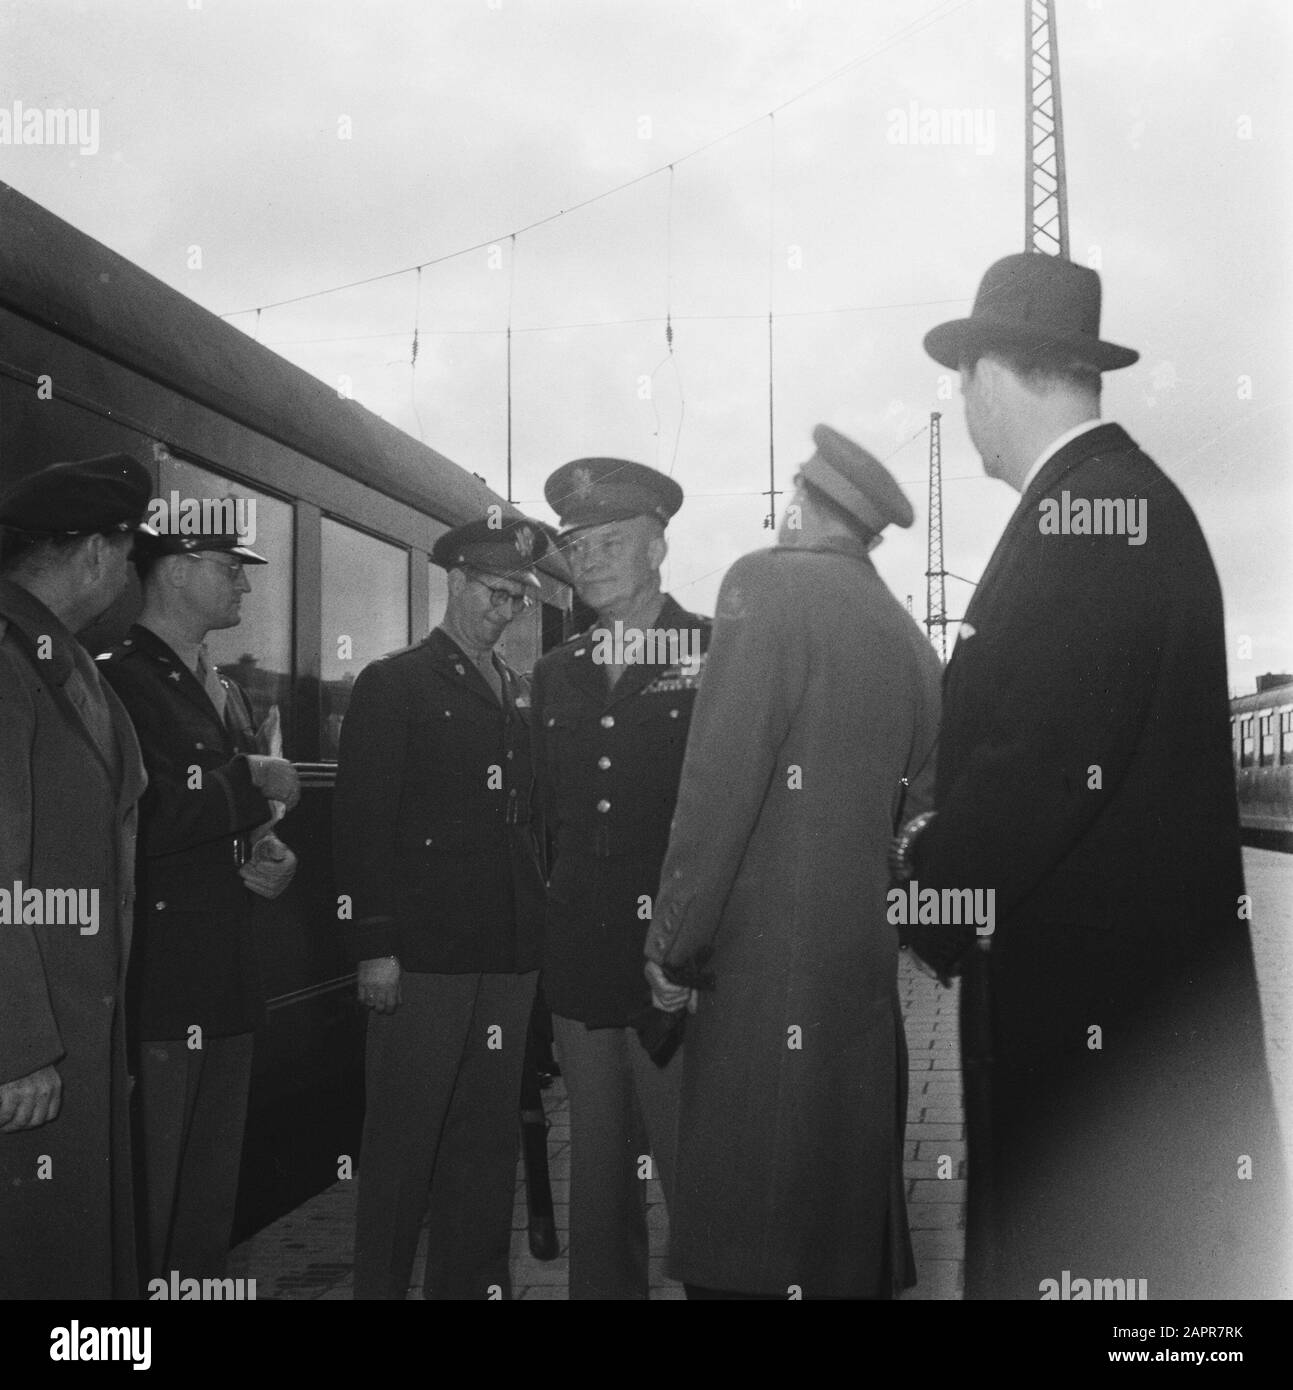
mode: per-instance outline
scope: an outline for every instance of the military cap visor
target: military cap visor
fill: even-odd
[[[800,476],[805,483],[819,491],[855,518],[866,531],[877,534],[890,524],[905,528],[913,523],[914,515],[911,505],[899,484],[878,460],[851,440],[826,425],[818,425],[812,433],[817,452],[800,468]]]
[[[643,464],[616,458],[584,458],[562,465],[547,480],[544,490],[546,499],[561,521],[563,536],[584,528],[645,516],[666,525],[683,504],[683,489],[672,478]]]
[[[451,529],[439,537],[432,548],[431,560],[443,569],[468,568],[502,578],[509,578],[536,589],[541,587],[540,580],[532,565],[547,552],[549,543],[546,532],[537,523],[516,519],[506,521],[500,526],[492,526],[486,518]]]
[[[227,553],[245,563],[254,564],[267,564],[269,560],[244,544],[237,533],[194,535],[167,533],[158,534],[150,529],[150,535],[137,544],[137,553],[160,557],[205,552]]]
[[[53,464],[21,479],[0,496],[0,526],[27,534],[52,538],[113,532],[137,532],[146,536],[157,534],[144,520],[153,486],[147,469],[129,454],[117,453],[88,459]]]

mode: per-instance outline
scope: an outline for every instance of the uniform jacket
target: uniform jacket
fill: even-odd
[[[586,633],[543,657],[534,670],[539,775],[555,854],[549,885],[543,988],[553,1012],[595,1026],[624,1026],[651,1003],[642,970],[642,949],[669,834],[692,711],[702,673],[681,663],[630,664],[608,694],[605,670],[593,659],[598,647]],[[685,611],[668,595],[651,630],[695,633],[702,655],[708,650],[711,620]]]
[[[1216,573],[1196,519],[1177,489],[1118,425],[1104,424],[1070,442],[1046,463],[1025,492],[974,594],[946,675],[936,801],[939,816],[917,843],[916,876],[922,887],[994,889],[997,921],[985,949],[969,949],[961,998],[970,1170],[969,1292],[973,1296],[1037,1298],[1042,1280],[1072,1276],[1146,1278],[1150,1298],[1232,1296],[1271,1288],[1270,1236],[1262,1231],[1281,1209],[1279,1173],[1252,960],[1240,899],[1243,889],[1229,731],[1222,603]],[[1043,535],[1041,502],[1078,499],[1144,499],[1145,543],[1129,544],[1127,535]],[[945,970],[967,951],[966,935],[949,925],[917,928],[918,949]],[[1255,1161],[1252,1179],[1236,1179],[1240,1154]]]
[[[98,891],[98,933],[83,935],[75,925],[0,925],[0,1079],[13,1080],[55,1063],[62,1079],[62,1107],[57,1120],[35,1129],[0,1135],[0,1298],[101,1298],[137,1296],[123,1001],[133,910],[136,806],[146,779],[131,721],[111,691],[94,680],[93,665],[54,615],[25,590],[0,579],[0,887]],[[83,711],[87,699],[101,704],[115,736],[115,747],[101,748]],[[51,1177],[36,1177],[42,1156],[49,1156]],[[73,678],[79,660],[89,677],[86,687]]]
[[[538,968],[543,909],[543,883],[536,843],[528,681],[494,655],[505,693],[502,707],[470,660],[441,628],[416,645],[369,664],[357,679],[342,729],[334,809],[336,892],[350,897],[353,920],[347,931],[348,948],[355,961],[395,954],[405,970],[450,974],[529,971]]]
[[[140,809],[140,854],[136,944],[131,971],[130,1007],[135,1036],[142,1040],[181,1040],[195,1024],[211,1037],[251,1032],[263,1019],[264,1009],[253,922],[254,897],[238,875],[240,837],[271,818],[269,803],[253,783],[245,754],[257,751],[247,701],[235,683],[222,678],[229,702],[222,720],[198,679],[163,640],[146,627],[134,625],[125,640],[99,659],[99,669],[126,707],[138,732],[150,783]]]
[[[810,1297],[882,1297],[912,1282],[902,1181],[906,1054],[897,996],[898,930],[887,921],[887,851],[897,820],[926,807],[932,797],[940,670],[929,643],[880,580],[861,543],[835,539],[810,547],[777,548],[743,557],[724,578],[703,689],[698,698],[647,956],[680,967],[708,948],[714,983],[687,1024],[671,1248],[676,1277],[705,1286],[785,1296],[793,1285]]]

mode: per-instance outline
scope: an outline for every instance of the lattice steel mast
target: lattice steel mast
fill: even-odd
[[[946,627],[945,572],[943,560],[941,452],[941,412],[932,412],[930,417],[929,490],[927,582],[927,632],[942,661],[946,662]],[[939,635],[935,641],[935,628]]]
[[[1059,64],[1054,0],[1025,0],[1026,48],[1026,202],[1025,251],[1069,257],[1066,177]]]

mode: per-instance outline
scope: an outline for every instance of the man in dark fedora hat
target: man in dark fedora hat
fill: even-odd
[[[106,611],[127,587],[127,563],[152,492],[149,472],[130,455],[119,454],[50,466],[23,478],[0,495],[0,1238],[0,1299],[96,1299],[137,1297],[124,995],[131,939],[137,805],[146,780],[137,740],[127,714],[75,636]]]
[[[243,567],[269,563],[233,532],[168,532],[138,541],[134,560],[143,592],[143,608],[124,640],[98,658],[101,674],[126,706],[140,739],[150,784],[140,804],[139,891],[127,1002],[137,1083],[137,1136],[144,1178],[147,1281],[170,1278],[224,1278],[232,1230],[252,1072],[254,1036],[265,1015],[257,954],[255,899],[278,897],[295,875],[295,856],[272,832],[272,821],[299,798],[298,777],[290,762],[268,754],[258,741],[248,700],[237,684],[220,675],[207,650],[208,634],[239,625],[243,598],[252,589]]]
[[[676,481],[645,465],[613,458],[587,458],[563,465],[548,478],[544,493],[563,524],[562,542],[579,596],[598,616],[592,629],[544,656],[534,670],[538,776],[555,848],[549,887],[543,980],[571,1105],[570,1298],[640,1300],[649,1296],[646,1177],[658,1173],[667,1204],[672,1177],[680,1061],[668,1037],[653,1041],[666,1016],[655,1011],[642,972],[641,952],[659,879],[690,721],[709,640],[710,619],[689,612],[660,589],[666,525],[684,501]]]
[[[876,459],[824,424],[813,433],[817,451],[798,473],[776,546],[738,559],[723,580],[704,685],[698,697],[661,886],[646,947],[647,975],[662,1010],[695,1006],[686,1030],[670,1265],[693,1297],[886,1298],[914,1282],[903,1189],[906,1056],[897,992],[898,928],[887,919],[888,846],[897,822],[931,804],[940,668],[929,643],[877,574],[868,555],[887,525],[911,526],[913,512],[899,485]],[[689,985],[708,973],[714,986],[697,994]]]
[[[914,945],[940,972],[962,971],[962,1035],[969,1147],[968,1295],[975,1298],[1056,1298],[1071,1279],[1137,1281],[1129,1298],[1288,1296],[1281,1264],[1283,1190],[1249,941],[1232,774],[1221,592],[1206,543],[1187,501],[1120,426],[1100,420],[1100,373],[1134,363],[1137,353],[1100,338],[1100,277],[1066,260],[1025,253],[1002,259],[987,271],[969,317],[934,327],[924,344],[936,361],[960,371],[968,429],[987,471],[1021,493],[1020,501],[970,601],[945,678],[935,812],[906,826],[895,847],[896,871],[924,889],[994,892],[996,929],[985,936],[947,919],[914,927]]]
[[[521,518],[471,521],[439,536],[431,560],[449,573],[443,621],[420,643],[370,663],[357,679],[342,730],[333,818],[337,891],[352,904],[345,945],[357,965],[359,1002],[369,1010],[366,1050],[366,1101],[356,1217],[354,1297],[361,1300],[406,1298],[423,1222],[428,1226],[423,1298],[438,1300],[510,1299],[509,1263],[522,1070],[538,972],[544,904],[533,791],[529,682],[495,651],[509,624],[533,606],[540,584],[534,565],[547,551],[547,537],[535,523]]]

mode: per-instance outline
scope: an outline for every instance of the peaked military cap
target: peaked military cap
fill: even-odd
[[[154,556],[160,558],[167,555],[206,552],[218,552],[231,554],[245,563],[266,564],[268,560],[245,544],[237,532],[198,534],[181,534],[169,532],[151,535],[137,544],[136,554]]]
[[[55,537],[114,531],[156,534],[144,521],[153,485],[147,469],[130,454],[117,453],[81,460],[53,464],[21,479],[0,496],[0,526],[34,535]]]
[[[536,588],[540,587],[540,580],[532,565],[548,551],[548,536],[539,524],[523,518],[505,520],[496,527],[487,519],[470,522],[447,531],[436,540],[431,553],[432,562],[446,569],[468,566],[503,577],[510,577]]]
[[[641,516],[653,517],[664,526],[683,503],[683,490],[672,478],[643,464],[615,458],[582,458],[561,466],[547,480],[544,490],[546,500],[558,515],[565,532]]]
[[[1028,252],[1009,255],[995,262],[984,274],[969,317],[940,324],[928,332],[923,343],[928,354],[943,365],[957,370],[965,357],[998,347],[1068,351],[1102,371],[1125,367],[1139,360],[1139,352],[1100,339],[1101,281],[1097,272],[1060,257]]]
[[[901,487],[884,466],[867,451],[827,425],[819,424],[812,433],[817,453],[799,469],[802,480],[854,516],[867,531],[878,535],[889,523],[908,528],[915,518],[912,507]]]

